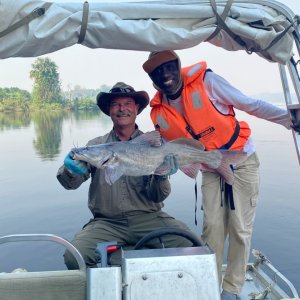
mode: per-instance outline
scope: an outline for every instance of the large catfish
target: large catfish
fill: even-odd
[[[210,151],[204,151],[203,144],[196,140],[187,138],[179,138],[169,142],[163,143],[159,131],[152,131],[141,135],[132,140],[126,141],[113,142],[72,149],[73,155],[73,159],[87,162],[97,168],[104,169],[106,182],[111,185],[123,175],[134,176],[150,175],[151,174],[164,175],[169,174],[172,167],[170,158],[175,157],[178,168],[184,173],[192,178],[196,178],[200,169],[210,170],[219,173],[228,184],[232,184],[234,179],[233,172],[231,166],[241,162],[246,159],[246,153],[241,151],[216,150]]]

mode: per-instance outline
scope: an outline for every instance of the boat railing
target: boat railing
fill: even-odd
[[[71,252],[75,258],[79,266],[78,270],[37,271],[29,271],[19,268],[10,273],[0,272],[0,300],[21,300],[60,299],[85,300],[86,298],[87,277],[86,272],[86,266],[82,257],[78,250],[66,240],[55,235],[49,234],[19,234],[17,235],[11,235],[0,237],[0,245],[1,245],[13,242],[42,242],[47,241],[54,242],[63,246]]]

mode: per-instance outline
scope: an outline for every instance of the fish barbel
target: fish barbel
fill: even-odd
[[[172,168],[170,161],[166,158],[175,157],[178,168],[189,177],[196,178],[200,169],[204,169],[216,172],[220,174],[228,184],[232,184],[234,179],[233,172],[230,166],[238,163],[246,159],[246,153],[241,151],[216,150],[208,151],[204,151],[204,147],[201,142],[188,138],[179,138],[169,142],[161,143],[161,134],[157,131],[152,131],[143,134],[129,141],[123,141],[94,145],[72,149],[73,155],[73,159],[87,162],[93,166],[104,170],[107,183],[111,185],[123,175],[132,176],[140,176],[153,174],[160,175],[164,175],[169,174]]]

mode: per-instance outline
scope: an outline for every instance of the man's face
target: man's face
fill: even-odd
[[[109,109],[110,116],[112,120],[115,127],[119,127],[131,125],[134,125],[138,113],[139,105],[140,104],[137,104],[133,98],[129,97],[118,97],[113,99],[112,98]]]
[[[179,65],[177,60],[172,60],[174,61],[167,62],[161,65],[155,69],[150,73],[150,77],[155,85],[164,93],[167,95],[174,95],[180,89],[181,85],[181,74],[179,69]]]

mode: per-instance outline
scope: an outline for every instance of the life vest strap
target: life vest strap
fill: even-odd
[[[188,124],[186,128],[186,129],[194,139],[199,140],[200,136],[200,134],[198,134],[198,135],[193,132],[189,124],[187,123]]]
[[[240,126],[238,121],[236,120],[235,119],[236,126],[233,134],[229,141],[218,149],[224,149],[226,150],[230,148],[236,140],[238,138],[240,131]],[[186,128],[186,129],[194,139],[199,140],[199,139],[201,136],[201,134],[195,134],[191,128],[189,124],[188,124]]]
[[[195,184],[194,188],[195,194],[195,212],[194,210],[195,214],[195,218],[194,220],[196,227],[197,225],[197,197],[198,193],[197,188],[197,182],[195,177]]]
[[[221,199],[221,207],[222,207],[226,204],[231,210],[235,210],[234,198],[233,193],[233,187],[225,182],[223,178],[220,178]]]
[[[236,125],[235,130],[230,140],[225,144],[218,149],[226,149],[224,150],[230,149],[230,148],[234,143],[238,137],[240,132],[240,126],[238,121],[236,120],[235,119]]]

